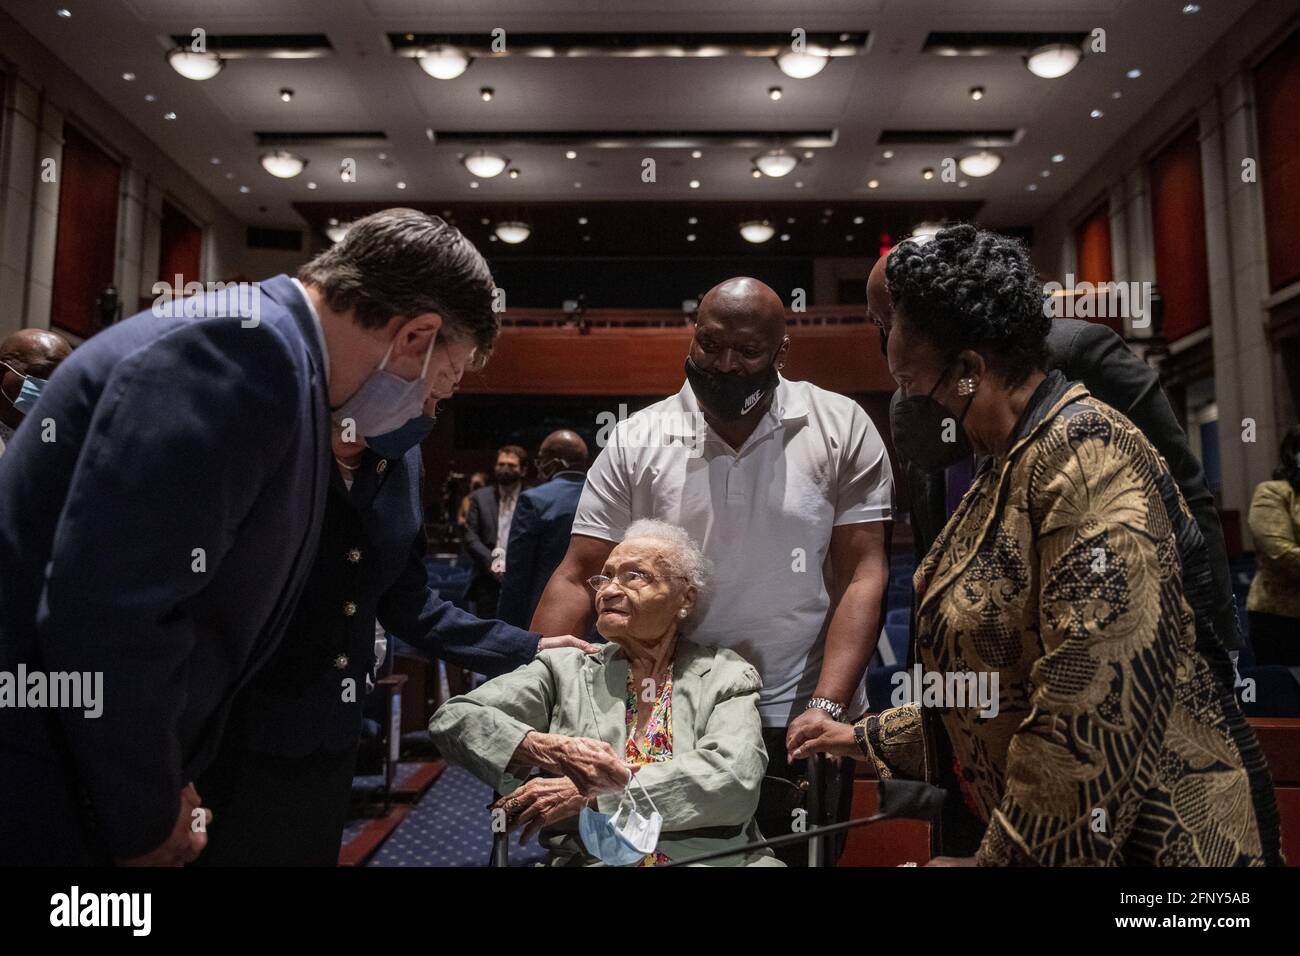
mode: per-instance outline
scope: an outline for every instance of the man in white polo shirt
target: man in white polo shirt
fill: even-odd
[[[586,634],[595,616],[587,578],[600,572],[609,553],[632,521],[653,516],[680,525],[700,542],[715,568],[706,604],[689,636],[694,642],[730,647],[754,664],[764,681],[759,702],[771,774],[791,776],[784,745],[791,730],[858,715],[865,710],[865,668],[879,638],[881,597],[886,584],[885,523],[891,519],[892,475],[882,439],[863,410],[854,400],[778,375],[789,347],[783,303],[771,288],[753,278],[733,278],[714,288],[702,300],[686,364],[687,381],[679,393],[641,411],[617,427],[591,469],[578,508],[567,555],[548,583],[531,626],[545,635]]]

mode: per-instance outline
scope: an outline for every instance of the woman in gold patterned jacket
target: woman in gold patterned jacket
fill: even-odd
[[[1130,421],[1057,372],[1044,372],[1047,327],[1043,290],[1022,243],[963,224],[942,231],[927,245],[908,244],[888,261],[887,278],[895,316],[886,347],[890,368],[905,396],[895,420],[910,444],[951,443],[963,435],[984,459],[968,492],[915,573],[914,659],[931,694],[899,686],[891,709],[797,746],[794,758],[816,751],[869,758],[879,774],[940,782],[976,826],[965,857],[933,860],[951,865],[1260,865],[1280,862],[1278,822],[1269,773],[1232,693],[1217,681],[1195,647],[1199,595],[1209,578],[1200,536],[1163,460]],[[988,700],[972,701],[953,692],[978,686],[992,689]]]

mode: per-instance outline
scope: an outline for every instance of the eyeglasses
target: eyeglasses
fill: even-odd
[[[597,592],[601,592],[610,582],[615,581],[622,587],[629,590],[639,590],[659,580],[687,580],[681,576],[669,576],[662,578],[634,570],[625,570],[617,573],[613,577],[601,574],[595,575],[587,579],[587,584]]]

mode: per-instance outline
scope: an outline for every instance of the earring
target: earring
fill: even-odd
[[[685,608],[679,610],[678,614],[679,618],[686,619],[688,612]]]
[[[967,377],[958,380],[957,394],[960,396],[971,396],[975,391],[976,387],[974,378]]]

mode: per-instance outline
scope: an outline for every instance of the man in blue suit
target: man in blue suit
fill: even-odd
[[[27,676],[27,705],[0,709],[0,863],[186,863],[204,849],[207,813],[193,784],[219,747],[232,698],[275,650],[311,568],[327,493],[331,418],[345,436],[385,433],[418,415],[434,388],[458,380],[466,365],[490,353],[499,324],[491,308],[493,280],[478,250],[443,220],[410,210],[388,210],[355,222],[344,240],[302,268],[299,280],[286,277],[162,305],[109,328],[75,350],[46,385],[32,413],[41,427],[22,428],[0,461],[0,694],[7,674]],[[30,689],[59,680],[103,685],[95,709],[47,706]]]
[[[511,523],[505,573],[497,613],[502,620],[520,627],[528,626],[548,581],[567,551],[573,522],[588,466],[588,449],[582,438],[573,431],[559,429],[546,437],[537,454],[537,469],[544,483],[520,495]]]

